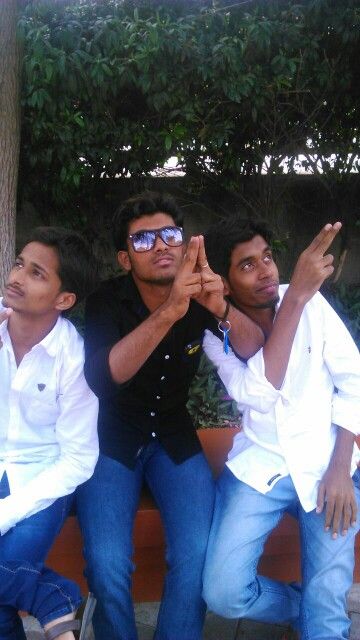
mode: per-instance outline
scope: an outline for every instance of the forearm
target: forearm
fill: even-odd
[[[231,329],[229,335],[230,341],[233,348],[236,353],[243,358],[247,359],[255,354],[264,344],[264,334],[260,327],[243,313],[231,305],[230,305],[227,319],[231,325]]]
[[[331,467],[348,474],[350,473],[351,463],[353,452],[355,437],[352,432],[337,425],[337,436],[333,452],[330,460],[329,467]]]
[[[291,289],[291,284],[285,294],[275,319],[272,330],[263,348],[263,353],[265,368],[265,375],[268,381],[277,389],[281,388],[286,372],[294,339],[298,325],[305,303],[298,297],[293,295]]]
[[[174,314],[169,304],[163,304],[136,328],[114,345],[109,354],[109,364],[111,375],[114,381],[119,384],[124,383],[130,379],[136,374],[171,328],[177,319]]]

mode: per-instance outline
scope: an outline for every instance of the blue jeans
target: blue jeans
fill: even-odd
[[[324,532],[324,514],[316,514],[315,510],[307,513],[301,508],[290,475],[280,480],[265,496],[237,479],[226,467],[218,481],[214,516],[204,573],[204,597],[210,609],[222,616],[233,618],[246,618],[269,623],[288,623],[300,630],[302,640],[345,640],[349,638],[350,621],[346,612],[346,595],[352,583],[354,564],[354,539],[359,527],[351,528],[346,536],[339,535],[337,539],[332,539],[331,532]],[[296,510],[300,529],[302,561],[302,588],[294,584],[286,584],[257,575],[257,565],[267,537],[288,509]],[[359,505],[360,499],[360,474],[357,470],[354,476],[355,495]]]
[[[6,562],[0,561],[0,603],[14,608],[18,610],[26,611],[36,617],[43,626],[47,623],[76,610],[80,605],[82,600],[79,587],[73,582],[61,576],[39,563],[31,563],[24,561],[10,561]]]
[[[132,532],[144,477],[158,505],[164,525],[167,546],[166,557],[168,567],[155,635],[156,640],[200,640],[206,609],[202,596],[202,574],[213,510],[215,484],[208,464],[202,452],[177,465],[171,460],[158,442],[154,441],[145,447],[139,456],[135,469],[131,470],[113,459],[100,455],[93,477],[77,489],[77,503],[78,515],[84,539],[84,552],[87,565],[86,574],[90,589],[98,600],[93,620],[96,640],[135,640],[137,636],[131,593],[131,577],[134,567],[131,559],[133,554]]]
[[[43,562],[67,515],[72,500],[72,496],[66,496],[57,500],[49,507],[23,520],[7,532],[4,536],[0,536],[0,562],[24,560],[31,562]],[[0,640],[26,640],[24,630],[16,608],[4,605],[0,605]],[[0,499],[4,498],[10,494],[7,477],[5,473],[0,482]]]

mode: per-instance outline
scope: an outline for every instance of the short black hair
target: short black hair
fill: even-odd
[[[230,270],[232,252],[237,245],[251,240],[258,235],[262,236],[266,242],[270,245],[273,235],[266,222],[259,220],[254,221],[236,214],[219,221],[209,228],[209,229],[204,235],[206,255],[210,266],[215,273],[227,278]]]
[[[98,263],[84,238],[78,233],[72,230],[53,226],[44,226],[33,229],[28,236],[26,243],[35,242],[51,247],[56,251],[59,262],[59,268],[58,273],[61,283],[61,290],[76,294],[76,303],[80,302],[94,290],[98,284],[99,272],[99,267]]]
[[[170,194],[152,191],[145,191],[141,193],[131,197],[121,204],[116,211],[113,218],[113,236],[115,247],[117,251],[126,250],[127,246],[127,238],[129,234],[129,226],[132,221],[147,215],[152,215],[159,212],[167,214],[172,217],[176,226],[182,226],[183,218],[182,211],[174,198]]]

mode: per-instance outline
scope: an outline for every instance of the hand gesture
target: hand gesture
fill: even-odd
[[[199,247],[197,261],[197,268],[201,276],[201,292],[196,298],[197,301],[205,307],[213,314],[218,317],[222,317],[226,306],[224,299],[224,287],[221,277],[213,272],[208,263],[205,250],[204,239],[201,234],[199,237]]]
[[[184,255],[182,263],[177,273],[172,286],[167,303],[171,308],[175,315],[175,320],[179,319],[185,315],[189,306],[191,298],[197,298],[201,292],[201,276],[196,267],[198,259],[199,243],[199,236],[193,236],[189,241],[186,252]]]
[[[340,527],[342,522],[342,535],[346,534],[350,525],[354,527],[357,516],[357,503],[355,497],[353,483],[349,473],[339,473],[338,469],[329,467],[325,473],[319,485],[316,512],[321,514],[326,504],[325,517],[325,530],[328,531],[332,528],[332,537],[336,540]]]
[[[340,222],[337,222],[333,225],[327,223],[324,227],[307,248],[301,254],[295,267],[293,275],[290,282],[289,291],[293,293],[298,299],[304,303],[308,302],[319,289],[325,279],[329,277],[334,271],[333,263],[334,257],[330,254],[324,255],[342,226]]]

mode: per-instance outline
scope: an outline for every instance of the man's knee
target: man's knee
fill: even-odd
[[[218,615],[228,618],[237,618],[242,616],[239,613],[239,593],[236,593],[233,586],[222,581],[219,577],[217,580],[211,582],[204,581],[203,590],[203,598],[210,610]]]
[[[241,580],[230,579],[220,572],[216,572],[211,575],[206,571],[203,580],[203,597],[209,609],[218,615],[228,618],[240,618],[245,616],[251,602],[255,598],[251,584],[246,584]]]
[[[86,563],[85,575],[88,581],[90,589],[93,590],[97,597],[101,594],[105,594],[116,589],[130,588],[131,577],[134,570],[134,565],[130,556],[124,553],[116,553],[109,546],[103,547],[99,546],[94,548],[87,548],[84,552]]]

